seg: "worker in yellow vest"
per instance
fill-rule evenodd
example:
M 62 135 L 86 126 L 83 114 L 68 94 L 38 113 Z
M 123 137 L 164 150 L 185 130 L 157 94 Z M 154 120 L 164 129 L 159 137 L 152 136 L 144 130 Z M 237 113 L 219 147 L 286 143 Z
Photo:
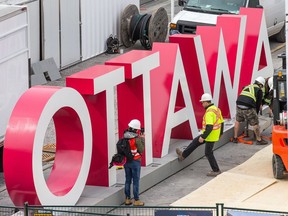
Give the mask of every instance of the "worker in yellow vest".
M 214 143 L 218 141 L 220 137 L 223 133 L 224 127 L 224 121 L 222 115 L 221 110 L 212 103 L 212 97 L 209 93 L 204 93 L 201 98 L 200 102 L 201 102 L 206 111 L 203 117 L 202 126 L 202 130 L 201 135 L 195 137 L 189 145 L 183 152 L 178 148 L 176 148 L 176 152 L 180 161 L 184 160 L 186 158 L 197 148 L 202 144 L 206 143 L 205 148 L 205 155 L 207 158 L 212 169 L 207 175 L 213 177 L 219 175 L 221 172 L 214 156 L 213 151 Z
M 236 119 L 234 129 L 234 133 L 233 142 L 236 143 L 238 142 L 238 135 L 240 124 L 240 123 L 245 121 L 245 119 L 248 123 L 248 124 L 252 126 L 256 137 L 256 144 L 259 145 L 265 145 L 269 143 L 265 140 L 261 138 L 260 133 L 259 121 L 258 116 L 262 102 L 263 97 L 263 93 L 262 88 L 263 88 L 265 84 L 265 79 L 261 76 L 256 78 L 254 83 L 244 87 L 241 92 L 237 99 L 236 104 L 237 105 L 236 110 Z

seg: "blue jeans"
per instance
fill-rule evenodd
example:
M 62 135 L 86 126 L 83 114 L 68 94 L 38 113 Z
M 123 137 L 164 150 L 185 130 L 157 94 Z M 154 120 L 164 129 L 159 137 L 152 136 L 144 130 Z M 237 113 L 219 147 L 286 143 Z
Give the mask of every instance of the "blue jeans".
M 131 186 L 132 180 L 133 178 L 133 192 L 134 198 L 135 200 L 139 200 L 139 183 L 140 179 L 141 161 L 139 160 L 132 160 L 131 162 L 127 162 L 124 166 L 125 172 L 125 192 L 126 198 L 131 198 L 130 188 Z

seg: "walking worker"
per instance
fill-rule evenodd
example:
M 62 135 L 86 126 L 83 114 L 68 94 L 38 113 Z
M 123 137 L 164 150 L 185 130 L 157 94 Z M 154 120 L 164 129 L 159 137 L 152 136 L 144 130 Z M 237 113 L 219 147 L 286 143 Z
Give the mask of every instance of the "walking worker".
M 201 98 L 200 102 L 201 102 L 206 111 L 203 117 L 202 126 L 202 134 L 194 138 L 187 148 L 183 152 L 178 148 L 176 148 L 176 152 L 180 161 L 184 160 L 186 158 L 197 148 L 202 144 L 206 143 L 205 148 L 205 155 L 207 158 L 212 169 L 207 175 L 214 177 L 220 174 L 221 172 L 219 168 L 216 160 L 214 156 L 213 151 L 214 143 L 218 141 L 220 137 L 223 133 L 224 127 L 224 121 L 222 115 L 221 110 L 215 106 L 212 102 L 212 97 L 209 93 L 204 93 Z
M 126 198 L 125 201 L 125 205 L 130 205 L 133 203 L 134 206 L 144 206 L 144 202 L 140 201 L 139 198 L 139 184 L 140 180 L 141 162 L 141 154 L 143 153 L 145 146 L 145 140 L 144 135 L 141 131 L 141 124 L 139 120 L 135 119 L 134 119 L 130 121 L 128 125 L 128 129 L 124 131 L 124 138 L 125 138 L 129 139 L 130 147 L 131 151 L 134 156 L 133 155 L 133 160 L 129 161 L 128 161 L 124 164 L 125 176 L 125 194 Z M 131 187 L 132 179 L 133 181 L 133 187 L 134 203 L 132 202 L 130 189 Z
M 241 122 L 247 121 L 249 125 L 253 126 L 254 131 L 256 138 L 256 144 L 259 145 L 264 145 L 268 143 L 267 141 L 261 138 L 260 133 L 258 114 L 260 110 L 260 107 L 262 103 L 263 94 L 262 89 L 263 88 L 265 84 L 265 80 L 264 78 L 260 76 L 255 79 L 254 83 L 244 87 L 237 99 L 236 104 L 237 104 L 236 111 L 236 119 L 234 129 L 234 133 L 233 142 L 236 143 L 238 142 L 238 134 L 240 123 Z

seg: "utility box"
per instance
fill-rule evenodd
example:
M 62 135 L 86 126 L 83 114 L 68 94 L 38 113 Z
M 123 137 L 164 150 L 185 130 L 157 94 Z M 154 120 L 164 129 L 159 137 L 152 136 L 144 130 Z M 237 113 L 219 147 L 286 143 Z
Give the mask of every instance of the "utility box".
M 29 88 L 29 59 L 28 36 L 28 21 L 27 8 L 23 6 L 1 5 L 0 3 L 0 147 L 3 148 L 3 142 L 8 122 L 13 109 L 20 96 Z

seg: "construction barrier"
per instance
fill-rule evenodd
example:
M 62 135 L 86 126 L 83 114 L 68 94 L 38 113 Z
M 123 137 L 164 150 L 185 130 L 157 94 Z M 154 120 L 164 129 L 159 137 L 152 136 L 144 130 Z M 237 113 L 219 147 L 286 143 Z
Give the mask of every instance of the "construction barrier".
M 288 212 L 269 211 L 265 210 L 250 209 L 236 208 L 224 207 L 224 204 L 218 203 L 212 207 L 197 207 L 189 206 L 191 207 L 167 206 L 99 206 L 31 206 L 25 203 L 24 207 L 20 208 L 0 206 L 0 215 L 3 216 L 21 216 L 54 216 L 58 215 L 65 216 L 86 216 L 90 215 L 107 216 L 173 216 L 181 215 L 190 216 L 257 216 L 288 216 Z

